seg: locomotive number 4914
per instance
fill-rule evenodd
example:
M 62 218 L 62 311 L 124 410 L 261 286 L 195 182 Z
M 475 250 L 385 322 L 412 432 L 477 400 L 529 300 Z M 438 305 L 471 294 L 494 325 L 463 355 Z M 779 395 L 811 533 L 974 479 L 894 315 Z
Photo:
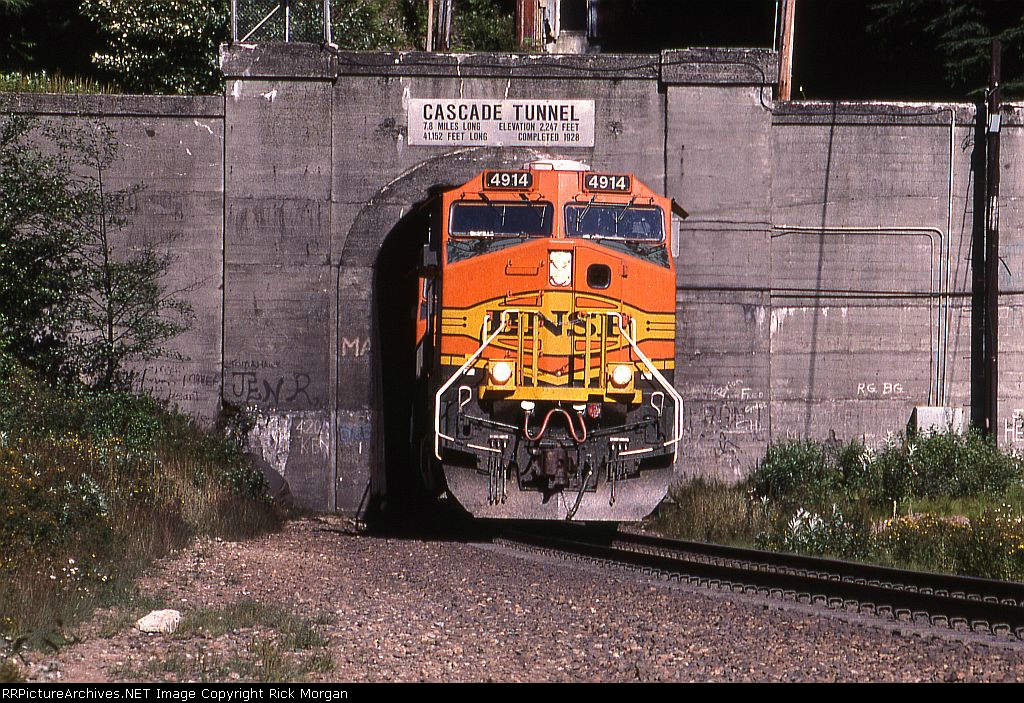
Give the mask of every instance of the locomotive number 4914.
M 631 177 L 627 175 L 592 173 L 588 173 L 584 175 L 584 188 L 589 191 L 608 192 L 630 192 L 632 187 L 631 184 Z
M 484 186 L 488 189 L 528 189 L 532 187 L 533 183 L 533 174 L 528 171 L 490 171 L 485 173 L 484 180 Z

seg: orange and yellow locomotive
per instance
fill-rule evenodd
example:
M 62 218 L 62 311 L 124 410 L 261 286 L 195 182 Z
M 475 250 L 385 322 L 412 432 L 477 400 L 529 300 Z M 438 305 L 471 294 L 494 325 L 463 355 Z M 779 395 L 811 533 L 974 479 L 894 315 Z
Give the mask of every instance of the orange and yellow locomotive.
M 519 519 L 633 520 L 645 517 L 666 494 L 681 437 L 681 402 L 673 384 L 676 320 L 676 279 L 671 243 L 673 202 L 653 192 L 631 175 L 593 172 L 574 162 L 536 162 L 522 170 L 488 170 L 437 197 L 420 280 L 417 331 L 418 434 L 425 480 L 440 495 L 450 496 L 475 517 Z

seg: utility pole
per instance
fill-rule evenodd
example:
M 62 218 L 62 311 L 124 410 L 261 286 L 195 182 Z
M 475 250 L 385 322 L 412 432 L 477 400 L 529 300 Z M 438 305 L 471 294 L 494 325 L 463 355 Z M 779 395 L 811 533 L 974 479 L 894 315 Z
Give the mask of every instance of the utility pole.
M 515 41 L 517 50 L 523 50 L 529 48 L 528 44 L 538 39 L 540 22 L 538 24 L 537 0 L 516 0 L 515 13 Z
M 450 47 L 452 14 L 453 14 L 452 0 L 437 0 L 438 4 L 436 34 L 435 38 L 431 36 L 431 29 L 428 29 L 428 50 L 448 51 Z M 430 16 L 433 8 L 433 2 L 428 3 L 428 26 L 433 26 Z M 430 45 L 436 43 L 436 47 Z
M 998 392 L 999 254 L 999 202 L 1001 103 L 1001 45 L 998 39 L 992 41 L 991 70 L 987 105 L 986 224 L 985 277 L 986 308 L 984 346 L 985 434 L 993 442 L 998 442 Z
M 425 50 L 429 52 L 433 51 L 433 43 L 434 29 L 433 25 L 434 21 L 434 0 L 428 0 L 427 13 L 427 32 L 425 46 Z
M 793 46 L 795 27 L 795 18 L 796 0 L 782 0 L 782 31 L 779 52 L 779 70 L 778 93 L 779 100 L 786 101 L 791 100 L 792 84 Z

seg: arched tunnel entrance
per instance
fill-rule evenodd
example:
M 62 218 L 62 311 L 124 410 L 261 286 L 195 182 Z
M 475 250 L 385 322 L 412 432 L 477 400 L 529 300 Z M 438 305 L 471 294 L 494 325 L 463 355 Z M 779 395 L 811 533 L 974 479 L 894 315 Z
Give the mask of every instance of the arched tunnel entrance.
M 415 204 L 410 212 L 401 218 L 387 235 L 381 245 L 374 273 L 373 293 L 374 297 L 373 321 L 377 353 L 374 372 L 379 400 L 379 448 L 377 473 L 373 490 L 380 513 L 389 519 L 414 520 L 425 512 L 431 498 L 419 480 L 418 457 L 411 440 L 415 398 L 416 332 L 416 314 L 419 295 L 418 278 L 423 246 L 427 238 L 431 196 Z
M 358 512 L 368 520 L 397 517 L 404 522 L 419 519 L 431 503 L 419 479 L 418 459 L 410 441 L 412 411 L 417 400 L 413 397 L 416 359 L 415 334 L 418 274 L 429 218 L 427 203 L 443 190 L 465 182 L 486 168 L 519 168 L 532 161 L 553 156 L 533 150 L 505 150 L 497 148 L 471 148 L 441 155 L 419 163 L 386 185 L 364 204 L 347 234 L 339 263 L 339 317 L 354 323 L 368 319 L 372 334 L 369 380 L 338 373 L 338 412 L 363 413 L 367 415 L 373 438 L 371 451 L 364 457 L 346 456 L 346 448 L 339 443 L 338 470 L 342 484 L 347 480 L 346 471 L 360 472 L 369 460 L 369 486 L 350 488 L 362 495 Z M 366 281 L 360 272 L 372 269 L 371 300 L 341 284 L 342 280 Z

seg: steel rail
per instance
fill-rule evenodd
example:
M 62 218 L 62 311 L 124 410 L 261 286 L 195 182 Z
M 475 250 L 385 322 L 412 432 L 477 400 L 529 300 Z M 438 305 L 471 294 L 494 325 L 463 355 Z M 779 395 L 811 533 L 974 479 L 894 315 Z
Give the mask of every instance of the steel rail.
M 826 575 L 831 578 L 858 579 L 874 585 L 884 585 L 962 598 L 992 599 L 1024 606 L 1024 583 L 1012 582 L 957 575 L 908 570 L 863 563 L 794 554 L 679 540 L 640 534 L 618 533 L 615 539 L 628 545 L 682 552 L 712 558 L 757 564 L 772 568 L 784 568 L 805 573 Z
M 602 564 L 626 566 L 646 574 L 708 586 L 721 586 L 777 596 L 792 596 L 806 601 L 913 620 L 924 615 L 931 624 L 953 627 L 961 623 L 975 631 L 980 625 L 993 632 L 1007 631 L 1024 640 L 1024 600 L 1019 599 L 1024 585 L 983 579 L 899 570 L 848 562 L 633 535 L 619 534 L 612 540 L 627 546 L 614 546 L 581 539 L 525 532 L 505 532 L 498 541 L 580 558 Z M 674 556 L 640 551 L 636 547 L 677 552 Z

